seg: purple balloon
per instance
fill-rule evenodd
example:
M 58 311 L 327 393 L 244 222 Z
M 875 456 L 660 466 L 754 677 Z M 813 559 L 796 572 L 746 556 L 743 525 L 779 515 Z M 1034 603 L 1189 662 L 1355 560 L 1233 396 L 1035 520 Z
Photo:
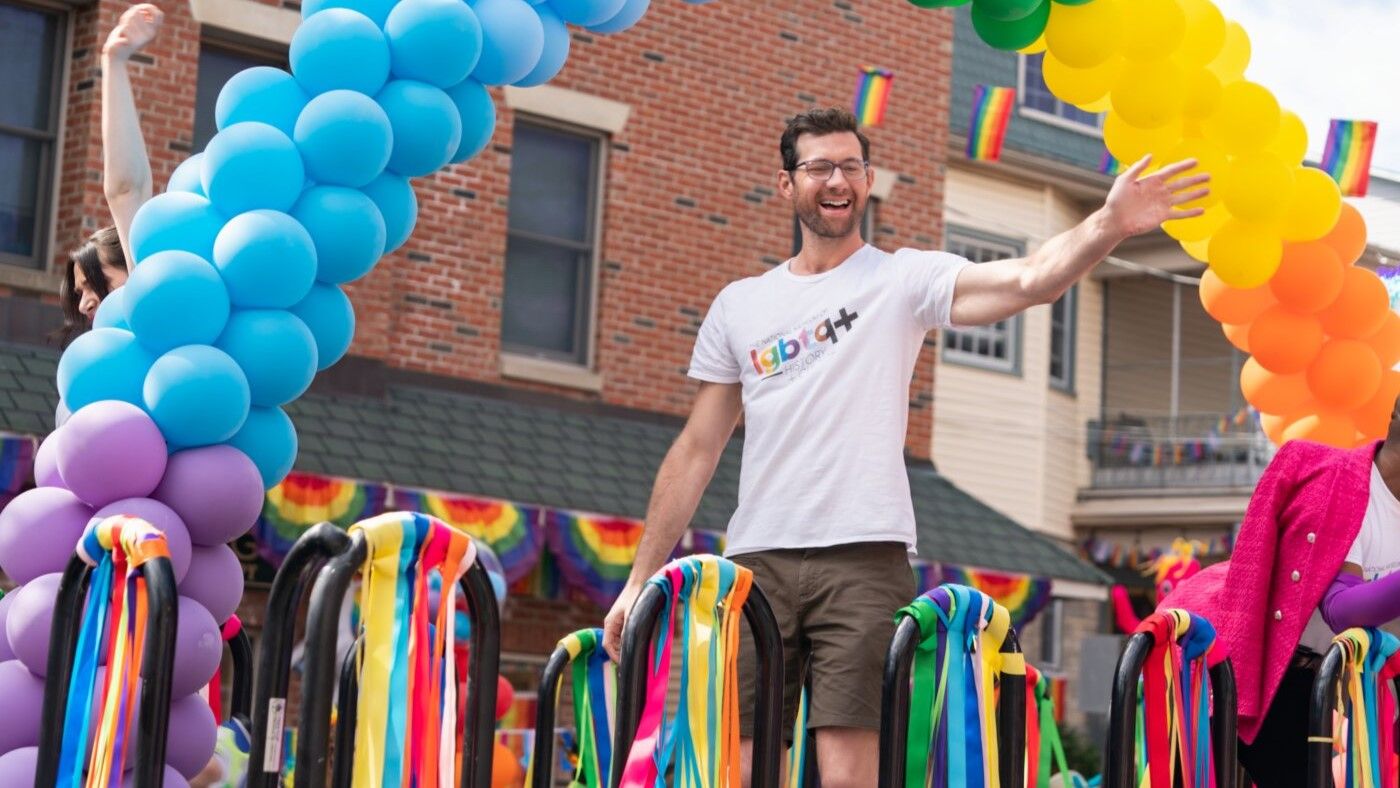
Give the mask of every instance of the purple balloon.
M 14 589 L 0 598 L 0 662 L 16 659 L 13 649 L 9 647 L 8 638 L 5 634 L 8 610 L 18 589 Z
M 193 546 L 190 563 L 190 570 L 179 587 L 179 593 L 198 602 L 209 611 L 217 623 L 227 621 L 236 611 L 244 590 L 244 576 L 241 563 L 233 550 L 228 545 Z
M 108 400 L 93 403 L 80 409 L 64 426 L 64 436 L 58 448 L 58 469 L 68 487 L 82 500 L 95 507 L 101 507 L 118 499 L 147 497 L 158 485 L 166 469 L 167 447 L 163 436 L 153 420 L 137 406 L 124 402 Z
M 188 528 L 193 544 L 206 546 L 224 544 L 247 532 L 256 522 L 264 504 L 264 486 L 256 466 L 248 456 L 232 446 L 216 445 L 180 451 L 170 456 L 164 477 L 152 497 L 163 502 L 181 516 Z
M 37 451 L 34 462 L 34 475 L 36 487 L 66 487 L 58 470 L 57 463 L 58 444 L 62 433 L 62 429 L 55 429 L 40 445 Z
M 6 618 L 5 634 L 9 645 L 18 660 L 36 676 L 46 676 L 47 660 L 54 608 L 61 576 L 61 572 L 44 575 L 31 581 L 16 591 Z
M 0 755 L 0 788 L 31 788 L 34 783 L 37 767 L 38 753 L 37 745 L 13 750 Z
M 165 534 L 176 583 L 184 579 L 190 567 L 191 555 L 191 541 L 184 522 L 171 508 L 158 501 L 146 498 L 129 498 L 106 505 L 93 515 L 93 522 L 113 516 L 125 515 L 139 518 L 151 524 Z
M 172 680 L 171 695 L 177 697 L 192 694 L 207 685 L 220 665 L 223 653 L 223 643 L 218 625 L 211 614 L 200 604 L 186 596 L 178 599 L 178 617 L 174 668 Z
M 13 499 L 0 513 L 0 570 L 16 583 L 26 583 L 40 575 L 63 570 L 71 556 L 93 511 L 69 490 L 51 487 L 42 487 L 27 491 Z
M 8 752 L 15 749 L 37 745 L 39 740 L 44 684 L 42 679 L 30 673 L 20 661 L 13 660 L 0 663 L 0 698 L 4 698 L 5 713 L 0 714 L 0 751 Z M 6 784 L 0 779 L 0 786 Z
M 196 693 L 176 700 L 171 704 L 166 754 L 167 764 L 188 779 L 192 779 L 207 765 L 215 750 L 217 731 L 217 726 L 208 701 Z

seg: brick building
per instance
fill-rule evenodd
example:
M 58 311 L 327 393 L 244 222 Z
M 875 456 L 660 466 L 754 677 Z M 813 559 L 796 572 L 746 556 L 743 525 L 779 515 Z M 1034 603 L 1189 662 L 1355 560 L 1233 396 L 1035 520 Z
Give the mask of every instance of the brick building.
M 643 515 L 653 473 L 688 409 L 694 385 L 684 376 L 696 331 L 713 296 L 730 280 L 763 272 L 793 251 L 794 222 L 789 205 L 776 196 L 777 142 L 784 118 L 812 105 L 848 104 L 858 68 L 870 62 L 895 71 L 893 97 L 883 126 L 871 131 L 876 196 L 864 225 L 867 238 L 883 249 L 941 246 L 953 36 L 953 15 L 892 0 L 719 2 L 699 5 L 657 0 L 637 28 L 611 38 L 575 31 L 567 67 L 547 88 L 493 90 L 500 117 L 492 142 L 477 159 L 415 182 L 421 213 L 412 239 L 349 289 L 359 324 L 350 356 L 319 377 L 310 394 L 289 408 L 301 436 L 298 471 L 637 518 Z M 56 272 L 64 252 L 108 221 L 101 189 L 99 49 L 126 2 L 65 3 L 48 0 L 0 0 L 0 83 L 7 98 L 0 113 L 0 297 L 0 430 L 41 437 L 52 424 L 55 347 L 45 338 L 56 322 Z M 208 142 L 217 90 L 230 75 L 253 64 L 282 65 L 299 17 L 296 5 L 237 0 L 160 0 L 167 18 L 160 38 L 133 65 L 133 80 L 158 190 L 178 163 Z M 911 387 L 907 452 L 924 559 L 1051 578 L 1060 597 L 1096 599 L 1100 573 L 973 499 L 937 474 L 932 465 L 934 337 L 928 338 Z M 601 609 L 582 601 L 559 602 L 516 595 L 507 609 L 505 649 L 518 657 L 519 687 L 560 634 L 601 621 Z M 733 441 L 695 520 L 698 527 L 722 530 L 735 502 L 740 436 Z M 248 594 L 245 620 L 256 626 L 260 595 Z

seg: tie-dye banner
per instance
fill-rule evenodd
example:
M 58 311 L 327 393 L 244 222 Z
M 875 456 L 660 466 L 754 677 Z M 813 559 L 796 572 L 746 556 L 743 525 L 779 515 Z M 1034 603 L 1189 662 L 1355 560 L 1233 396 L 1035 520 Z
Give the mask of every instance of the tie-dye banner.
M 969 586 L 990 596 L 1010 612 L 1012 625 L 1019 629 L 1029 624 L 1051 599 L 1052 580 L 1048 578 L 999 572 L 942 564 L 938 566 L 942 582 Z
M 609 607 L 626 583 L 643 529 L 642 521 L 572 511 L 547 510 L 544 517 L 546 541 L 564 579 L 573 588 L 583 591 L 590 600 L 601 607 Z
M 274 567 L 279 566 L 288 551 L 305 530 L 318 523 L 328 521 L 345 528 L 358 521 L 384 512 L 388 489 L 386 485 L 294 472 L 267 492 L 262 515 L 254 528 L 254 537 L 257 543 L 259 556 Z
M 540 509 L 533 507 L 521 506 L 505 501 L 395 488 L 393 502 L 394 509 L 420 512 L 438 517 L 451 526 L 485 542 L 498 556 L 504 568 L 507 582 L 514 583 L 527 576 L 537 564 L 544 540 L 540 525 Z
M 35 439 L 29 436 L 9 435 L 0 435 L 0 493 L 16 493 L 22 490 L 33 481 L 34 460 L 37 447 Z

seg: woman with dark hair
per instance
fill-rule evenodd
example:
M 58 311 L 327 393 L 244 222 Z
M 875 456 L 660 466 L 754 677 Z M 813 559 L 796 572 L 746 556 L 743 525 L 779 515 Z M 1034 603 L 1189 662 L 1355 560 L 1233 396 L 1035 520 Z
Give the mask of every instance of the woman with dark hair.
M 97 231 L 81 246 L 69 254 L 60 286 L 60 300 L 64 317 L 64 324 L 61 330 L 61 342 L 65 346 L 90 327 L 98 306 L 109 293 L 125 284 L 128 274 L 128 265 L 116 228 L 109 226 Z

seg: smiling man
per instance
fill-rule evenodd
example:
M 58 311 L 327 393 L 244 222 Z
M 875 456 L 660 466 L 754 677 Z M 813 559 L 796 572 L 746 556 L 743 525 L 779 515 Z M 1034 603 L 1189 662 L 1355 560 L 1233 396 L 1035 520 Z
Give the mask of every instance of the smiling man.
M 862 242 L 858 229 L 872 187 L 868 141 L 845 109 L 815 109 L 791 119 L 781 137 L 777 185 L 800 219 L 803 243 L 799 254 L 764 274 L 731 283 L 716 296 L 697 338 L 688 375 L 700 382 L 689 420 L 658 470 L 642 539 L 627 586 L 605 620 L 605 646 L 615 658 L 627 612 L 646 581 L 667 560 L 690 519 L 741 414 L 746 424 L 738 506 L 728 526 L 726 556 L 751 569 L 780 621 L 785 661 L 784 714 L 790 732 L 805 672 L 813 685 L 808 726 L 815 731 L 820 781 L 828 788 L 875 785 L 883 659 L 893 632 L 893 614 L 917 594 L 907 555 L 915 543 L 915 522 L 903 454 L 911 377 L 924 336 L 933 329 L 994 323 L 1038 304 L 1050 304 L 1124 239 L 1201 211 L 1180 206 L 1205 194 L 1206 174 L 1182 177 L 1195 163 L 1182 161 L 1143 178 L 1148 161 L 1140 161 L 1116 180 L 1104 206 L 1078 226 L 1048 241 L 1028 257 L 975 265 L 949 253 L 906 249 L 890 254 Z M 746 640 L 740 667 L 746 785 L 750 774 L 753 652 Z

